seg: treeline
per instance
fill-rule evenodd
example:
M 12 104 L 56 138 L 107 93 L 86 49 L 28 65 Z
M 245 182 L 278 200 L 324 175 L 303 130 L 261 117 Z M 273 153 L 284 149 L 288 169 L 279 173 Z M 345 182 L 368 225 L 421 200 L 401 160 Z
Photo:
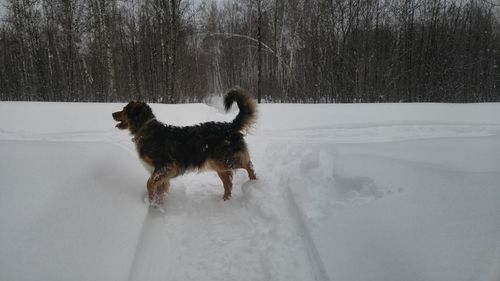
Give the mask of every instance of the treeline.
M 164 0 L 4 0 L 6 12 L 0 23 L 0 100 L 121 102 L 137 99 L 153 102 L 196 102 L 236 85 L 246 88 L 264 101 L 277 102 L 484 102 L 500 101 L 500 24 L 493 2 L 477 0 L 253 0 L 228 1 L 218 5 L 214 1 Z

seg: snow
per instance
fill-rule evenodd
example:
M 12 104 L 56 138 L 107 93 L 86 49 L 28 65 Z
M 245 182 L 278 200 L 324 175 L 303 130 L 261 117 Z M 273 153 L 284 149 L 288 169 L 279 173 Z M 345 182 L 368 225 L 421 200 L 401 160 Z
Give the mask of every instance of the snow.
M 347 280 L 474 280 L 497 281 L 500 277 L 500 104 L 391 104 L 315 105 L 273 104 L 259 105 L 257 125 L 247 137 L 258 180 L 249 182 L 244 170 L 235 174 L 232 200 L 224 202 L 222 185 L 215 173 L 188 174 L 173 180 L 169 194 L 161 208 L 149 208 L 143 201 L 148 173 L 137 158 L 130 135 L 115 128 L 111 113 L 122 108 L 124 104 L 34 103 L 1 102 L 0 110 L 0 280 Z M 236 111 L 224 115 L 220 99 L 209 104 L 152 105 L 158 119 L 173 125 L 188 125 L 206 121 L 228 121 L 235 117 Z

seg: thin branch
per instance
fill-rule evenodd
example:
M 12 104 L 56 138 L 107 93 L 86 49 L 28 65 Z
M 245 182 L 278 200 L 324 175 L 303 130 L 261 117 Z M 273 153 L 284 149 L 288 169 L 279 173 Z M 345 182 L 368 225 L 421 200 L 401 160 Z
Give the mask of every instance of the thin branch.
M 206 33 L 210 36 L 218 36 L 235 37 L 247 39 L 254 42 L 258 43 L 258 39 L 254 38 L 253 37 L 241 34 L 229 33 L 210 32 Z M 275 54 L 275 51 L 267 45 L 265 43 L 261 42 L 262 46 L 264 46 L 267 50 L 269 52 L 273 54 Z

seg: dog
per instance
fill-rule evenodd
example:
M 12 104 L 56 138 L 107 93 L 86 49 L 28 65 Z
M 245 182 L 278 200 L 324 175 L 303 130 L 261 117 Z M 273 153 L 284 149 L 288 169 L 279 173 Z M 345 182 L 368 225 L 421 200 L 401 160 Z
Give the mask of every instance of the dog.
M 164 194 L 168 191 L 170 179 L 194 170 L 213 170 L 217 173 L 222 182 L 224 190 L 223 201 L 229 200 L 231 196 L 233 171 L 241 168 L 246 170 L 250 180 L 256 180 L 256 175 L 250 157 L 244 135 L 256 120 L 256 102 L 242 90 L 238 88 L 228 91 L 224 98 L 224 106 L 227 113 L 235 101 L 240 111 L 232 122 L 207 122 L 192 126 L 181 127 L 164 124 L 157 120 L 150 107 L 144 102 L 131 101 L 121 110 L 112 114 L 113 119 L 118 122 L 116 127 L 123 130 L 128 129 L 133 136 L 132 140 L 135 144 L 139 157 L 151 173 L 147 183 L 148 200 L 151 204 L 163 202 Z

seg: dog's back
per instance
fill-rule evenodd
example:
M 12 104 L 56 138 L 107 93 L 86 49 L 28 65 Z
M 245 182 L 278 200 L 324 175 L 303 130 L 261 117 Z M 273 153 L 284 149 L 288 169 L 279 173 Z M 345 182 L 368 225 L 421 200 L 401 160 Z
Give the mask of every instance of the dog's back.
M 233 158 L 237 154 L 247 149 L 242 133 L 249 129 L 256 119 L 256 106 L 254 100 L 239 89 L 229 91 L 224 100 L 224 104 L 227 112 L 231 107 L 232 103 L 236 102 L 240 110 L 238 114 L 232 122 L 208 122 L 192 126 L 181 127 L 165 125 L 159 122 L 155 122 L 144 128 L 140 131 L 141 141 L 138 145 L 139 155 L 149 155 L 154 162 L 154 166 L 160 166 L 167 165 L 171 162 L 175 162 L 181 172 L 193 169 L 197 169 L 204 168 L 209 160 L 225 163 L 231 167 L 236 165 Z

